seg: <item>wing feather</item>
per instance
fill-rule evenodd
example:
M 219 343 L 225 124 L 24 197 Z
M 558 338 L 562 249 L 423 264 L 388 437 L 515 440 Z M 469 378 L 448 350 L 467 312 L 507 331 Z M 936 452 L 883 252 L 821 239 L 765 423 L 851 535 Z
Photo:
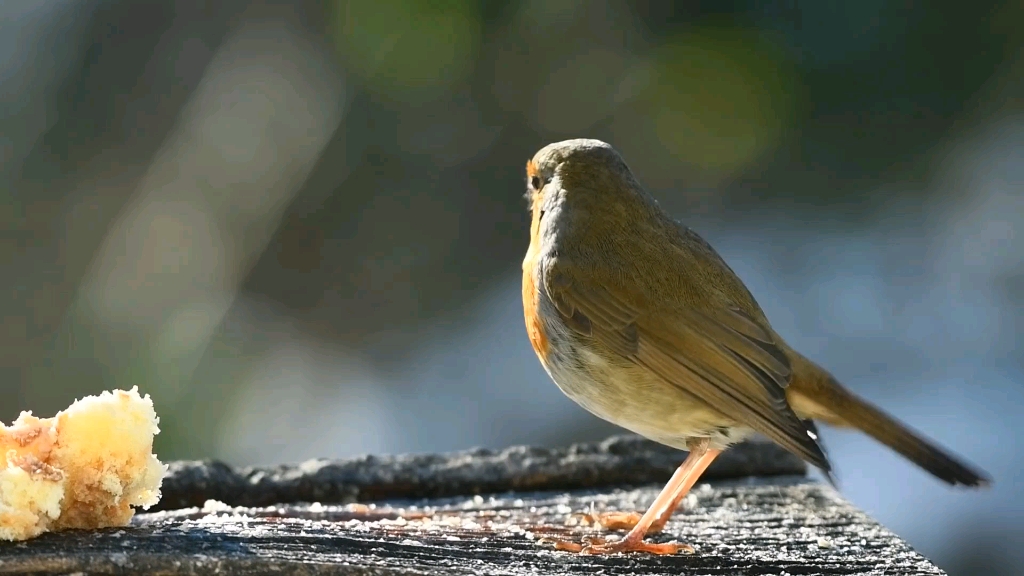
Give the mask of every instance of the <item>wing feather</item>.
M 587 326 L 586 334 L 609 350 L 645 367 L 672 385 L 706 403 L 714 409 L 764 434 L 784 447 L 824 470 L 831 468 L 821 448 L 788 404 L 785 393 L 791 373 L 788 359 L 775 342 L 771 333 L 737 307 L 727 306 L 712 313 L 693 309 L 662 311 L 645 314 L 642 306 L 631 303 L 606 286 L 577 282 L 562 269 L 555 273 L 549 269 L 545 273 L 544 284 L 549 297 L 569 326 Z

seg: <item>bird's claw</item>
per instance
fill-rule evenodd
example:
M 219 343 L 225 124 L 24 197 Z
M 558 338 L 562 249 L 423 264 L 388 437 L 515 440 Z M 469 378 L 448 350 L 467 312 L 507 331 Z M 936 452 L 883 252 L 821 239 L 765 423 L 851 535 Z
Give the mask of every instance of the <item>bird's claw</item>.
M 664 543 L 653 543 L 640 539 L 626 539 L 610 542 L 603 538 L 596 537 L 584 538 L 583 543 L 561 540 L 542 540 L 541 543 L 552 543 L 555 549 L 586 555 L 599 555 L 634 552 L 639 552 L 657 555 L 673 555 L 681 552 L 688 554 L 694 553 L 694 548 L 688 545 L 674 542 Z

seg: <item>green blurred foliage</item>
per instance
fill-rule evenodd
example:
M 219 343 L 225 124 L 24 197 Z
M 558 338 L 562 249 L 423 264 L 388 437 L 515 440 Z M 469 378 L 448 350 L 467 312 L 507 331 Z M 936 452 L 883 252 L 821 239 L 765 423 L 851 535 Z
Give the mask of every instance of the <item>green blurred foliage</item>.
M 471 0 L 338 0 L 331 5 L 332 23 L 329 30 L 336 42 L 341 57 L 349 71 L 357 75 L 366 87 L 381 97 L 406 102 L 436 98 L 454 84 L 466 78 L 472 70 L 481 40 L 482 26 L 479 3 Z
M 785 50 L 755 29 L 704 26 L 667 39 L 657 49 L 652 59 L 652 82 L 633 105 L 638 106 L 651 124 L 651 132 L 670 155 L 673 164 L 687 166 L 697 180 L 717 182 L 743 169 L 779 145 L 787 128 L 792 124 L 801 82 L 798 72 Z

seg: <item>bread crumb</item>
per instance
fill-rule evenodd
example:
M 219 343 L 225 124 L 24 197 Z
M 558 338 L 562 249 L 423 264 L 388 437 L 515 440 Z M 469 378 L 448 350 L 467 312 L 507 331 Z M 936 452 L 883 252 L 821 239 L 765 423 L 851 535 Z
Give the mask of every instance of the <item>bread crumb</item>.
M 148 508 L 159 501 L 161 484 L 166 468 L 152 453 L 153 438 L 159 431 L 157 417 L 150 396 L 140 396 L 136 386 L 130 391 L 105 392 L 79 400 L 52 418 L 39 418 L 26 411 L 9 427 L 0 422 L 0 540 L 25 540 L 49 531 L 65 529 L 85 529 L 126 525 L 135 513 L 133 507 Z

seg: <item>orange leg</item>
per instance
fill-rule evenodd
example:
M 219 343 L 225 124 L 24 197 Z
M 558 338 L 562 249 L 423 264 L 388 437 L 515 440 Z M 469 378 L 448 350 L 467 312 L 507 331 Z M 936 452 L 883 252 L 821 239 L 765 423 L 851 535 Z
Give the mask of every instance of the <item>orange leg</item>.
M 638 551 L 656 554 L 674 554 L 682 550 L 692 551 L 692 547 L 677 543 L 656 544 L 645 542 L 644 538 L 648 532 L 660 530 L 680 503 L 713 460 L 720 454 L 720 450 L 712 450 L 708 448 L 708 439 L 703 439 L 690 446 L 690 453 L 645 513 L 633 522 L 633 515 L 607 515 L 612 521 L 617 520 L 624 524 L 631 525 L 631 531 L 621 540 L 609 543 L 603 542 L 583 546 L 573 543 L 557 542 L 555 548 L 580 552 L 584 554 L 604 554 L 622 552 Z
M 702 451 L 709 456 L 705 463 L 693 472 L 694 476 L 692 483 L 678 492 L 672 501 L 651 524 L 647 530 L 646 534 L 654 534 L 660 532 L 677 509 L 696 481 L 710 463 L 721 451 L 707 450 L 707 440 L 703 439 L 690 446 L 691 451 Z M 604 512 L 606 513 L 594 514 L 590 513 L 585 515 L 590 521 L 599 524 L 606 530 L 629 530 L 638 525 L 643 515 L 637 512 Z M 685 466 L 686 462 L 680 466 Z

